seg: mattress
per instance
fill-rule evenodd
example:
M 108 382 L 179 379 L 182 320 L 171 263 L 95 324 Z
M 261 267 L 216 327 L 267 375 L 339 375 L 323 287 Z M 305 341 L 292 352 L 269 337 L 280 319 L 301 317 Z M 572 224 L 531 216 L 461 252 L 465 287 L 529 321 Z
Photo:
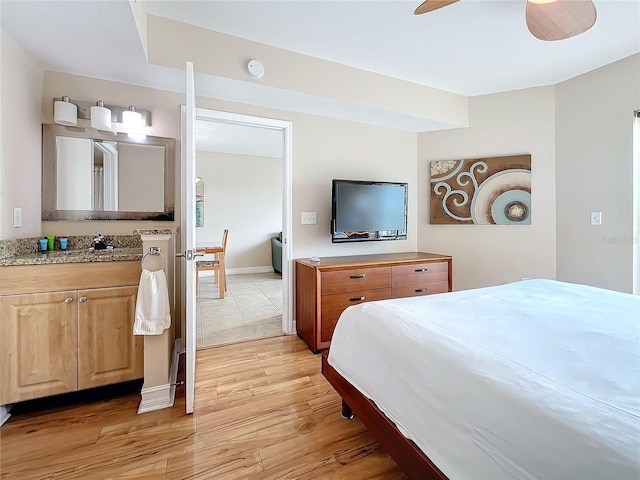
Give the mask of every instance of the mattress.
M 340 318 L 333 335 L 328 360 L 337 371 L 368 398 L 451 479 L 640 479 L 640 297 L 586 286 L 547 280 L 530 280 L 506 285 L 436 295 L 365 303 L 347 308 Z

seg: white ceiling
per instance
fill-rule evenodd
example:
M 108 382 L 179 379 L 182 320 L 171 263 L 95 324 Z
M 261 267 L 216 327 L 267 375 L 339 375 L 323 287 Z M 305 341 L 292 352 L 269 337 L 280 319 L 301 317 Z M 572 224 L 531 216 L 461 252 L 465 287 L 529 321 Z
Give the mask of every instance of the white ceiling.
M 478 95 L 558 83 L 640 51 L 640 2 L 636 0 L 595 0 L 598 18 L 594 27 L 584 34 L 560 42 L 545 42 L 535 39 L 527 29 L 525 19 L 526 0 L 465 0 L 425 15 L 415 16 L 412 12 L 423 0 L 360 1 L 274 1 L 144 1 L 149 13 L 305 54 L 468 96 Z
M 524 22 L 525 0 L 463 0 L 442 10 L 415 17 L 412 12 L 421 0 L 378 1 L 374 0 L 202 1 L 146 1 L 147 12 L 305 54 L 469 96 L 558 83 L 640 51 L 640 0 L 594 0 L 599 15 L 595 26 L 584 34 L 560 42 L 541 42 L 530 35 Z M 184 91 L 184 71 L 147 64 L 128 0 L 90 1 L 61 0 L 33 1 L 0 0 L 0 13 L 3 29 L 46 69 L 180 92 Z M 428 126 L 388 112 L 375 112 L 342 103 L 264 86 L 256 82 L 241 82 L 219 77 L 196 75 L 196 90 L 198 95 L 359 121 L 417 131 L 428 130 Z M 246 135 L 238 144 L 248 144 Z M 263 135 L 248 135 L 253 139 Z

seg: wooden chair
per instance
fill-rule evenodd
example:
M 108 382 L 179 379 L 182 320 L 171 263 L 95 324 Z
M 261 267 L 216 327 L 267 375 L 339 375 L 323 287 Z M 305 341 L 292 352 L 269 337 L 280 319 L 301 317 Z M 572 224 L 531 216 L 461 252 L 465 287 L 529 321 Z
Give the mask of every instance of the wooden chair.
M 197 248 L 195 252 L 209 254 L 214 254 L 214 260 L 204 260 L 196 261 L 196 294 L 199 295 L 199 271 L 214 270 L 214 283 L 219 283 L 219 298 L 223 299 L 227 289 L 226 284 L 226 268 L 225 259 L 228 233 L 228 229 L 225 229 L 223 234 L 222 245 L 221 247 L 209 247 Z

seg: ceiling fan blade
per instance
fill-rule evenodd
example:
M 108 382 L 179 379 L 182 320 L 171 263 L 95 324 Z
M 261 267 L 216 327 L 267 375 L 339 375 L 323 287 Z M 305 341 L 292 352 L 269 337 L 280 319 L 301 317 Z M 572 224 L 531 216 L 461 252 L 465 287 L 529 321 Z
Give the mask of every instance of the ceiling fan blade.
M 526 7 L 526 21 L 529 31 L 537 38 L 544 41 L 553 41 L 566 39 L 582 33 L 588 30 L 594 25 L 597 15 L 595 7 L 591 0 L 558 0 L 547 3 L 536 3 L 536 1 L 528 0 Z
M 459 1 L 460 0 L 425 0 L 414 12 L 415 15 L 418 15 L 430 12 L 446 6 L 450 5 Z

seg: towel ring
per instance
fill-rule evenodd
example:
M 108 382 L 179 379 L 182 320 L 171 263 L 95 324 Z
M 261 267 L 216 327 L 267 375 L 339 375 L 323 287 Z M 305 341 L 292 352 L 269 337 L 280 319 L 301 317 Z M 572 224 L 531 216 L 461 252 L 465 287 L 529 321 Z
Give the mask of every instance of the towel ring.
M 144 265 L 145 258 L 150 255 L 152 256 L 156 256 L 160 255 L 162 259 L 162 271 L 166 270 L 166 260 L 159 247 L 151 247 L 147 253 L 142 256 L 141 263 L 142 269 L 144 270 L 146 269 Z

